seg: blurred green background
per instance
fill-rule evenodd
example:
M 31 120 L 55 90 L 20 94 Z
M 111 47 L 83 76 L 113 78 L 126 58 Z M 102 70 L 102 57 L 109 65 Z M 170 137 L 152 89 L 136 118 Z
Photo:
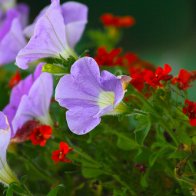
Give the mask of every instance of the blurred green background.
M 78 1 L 86 4 L 89 8 L 89 19 L 88 28 L 101 28 L 101 24 L 99 18 L 103 13 L 108 12 L 118 15 L 131 15 L 135 17 L 137 23 L 134 27 L 124 30 L 124 38 L 119 46 L 124 48 L 124 49 L 138 53 L 141 57 L 157 65 L 162 65 L 166 63 L 172 65 L 174 74 L 183 67 L 189 70 L 196 70 L 196 0 L 119 0 L 121 1 L 113 0 L 78 0 Z M 22 0 L 19 2 L 25 2 L 31 6 L 31 22 L 42 8 L 50 3 L 50 0 Z M 196 100 L 196 91 L 193 87 L 190 91 L 190 95 L 192 99 Z M 66 2 L 62 0 L 61 3 Z

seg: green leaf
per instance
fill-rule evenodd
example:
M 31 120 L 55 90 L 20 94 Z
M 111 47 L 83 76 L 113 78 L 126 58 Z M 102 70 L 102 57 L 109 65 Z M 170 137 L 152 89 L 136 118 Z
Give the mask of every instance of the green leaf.
M 44 62 L 48 64 L 56 64 L 63 65 L 63 63 L 65 60 L 60 57 L 61 58 L 55 57 L 48 57 L 41 59 L 41 62 Z
M 65 75 L 63 74 L 67 73 L 67 70 L 63 67 L 51 64 L 45 64 L 42 69 L 43 72 L 45 72 L 53 74 L 60 74 Z
M 61 188 L 64 188 L 64 185 L 61 184 L 59 185 L 50 191 L 47 195 L 48 196 L 57 196 L 58 193 Z
M 73 64 L 76 60 L 76 58 L 72 56 L 69 56 L 69 57 L 65 59 L 61 54 L 59 57 L 49 57 L 41 59 L 40 62 L 45 62 L 47 64 L 60 67 L 62 66 L 67 69 L 67 68 L 69 69 Z
M 192 139 L 193 144 L 196 144 L 196 136 L 193 136 Z
M 143 177 L 142 175 L 140 181 L 141 186 L 145 188 L 149 186 L 148 183 L 148 176 L 146 173 Z
M 163 147 L 163 148 L 152 153 L 149 158 L 149 163 L 150 167 L 152 167 L 158 158 L 164 155 L 164 154 L 168 154 L 169 152 L 169 148 L 166 146 L 167 147 Z
M 101 175 L 102 173 L 103 175 L 103 172 L 100 167 L 99 165 L 95 165 L 85 160 L 83 160 L 82 165 L 82 175 L 86 178 L 95 178 Z
M 10 184 L 6 191 L 6 196 L 11 196 L 16 195 L 14 193 L 22 194 L 26 194 L 26 191 L 16 183 L 11 183 L 13 184 Z
M 14 191 L 13 190 L 13 186 L 10 185 L 7 190 L 6 192 L 6 196 L 13 196 Z
M 113 196 L 127 196 L 127 190 L 125 189 L 122 189 L 118 190 L 113 190 Z
M 127 151 L 139 148 L 139 145 L 133 140 L 132 139 L 125 136 L 118 135 L 117 144 L 118 147 L 123 150 Z
M 73 65 L 76 60 L 77 59 L 72 56 L 70 56 L 66 59 L 65 60 L 61 55 L 60 57 L 63 61 L 64 59 L 63 63 L 63 66 L 67 68 L 69 68 Z
M 140 118 L 138 120 L 138 125 L 135 130 L 134 133 L 135 133 L 135 137 L 136 141 L 138 144 L 143 145 L 144 141 L 148 134 L 150 130 L 151 126 L 151 122 L 149 117 L 147 116 L 140 116 Z
M 95 178 L 103 174 L 103 171 L 100 169 L 91 167 L 87 167 L 83 166 L 82 169 L 82 175 L 86 178 Z
M 177 151 L 173 153 L 172 153 L 167 157 L 170 159 L 182 159 L 186 158 L 189 154 L 189 153 L 182 151 Z
M 192 141 L 190 137 L 187 133 L 188 132 L 182 131 L 181 130 L 179 134 L 178 132 L 178 138 L 179 142 L 184 144 L 191 145 L 192 143 Z

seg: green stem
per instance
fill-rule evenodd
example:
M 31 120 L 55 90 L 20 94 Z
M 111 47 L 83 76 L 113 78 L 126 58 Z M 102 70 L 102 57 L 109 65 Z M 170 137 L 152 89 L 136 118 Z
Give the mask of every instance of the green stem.
M 100 165 L 100 163 L 99 163 L 93 159 L 88 155 L 77 148 L 77 150 L 74 146 L 74 151 L 80 155 L 85 159 L 89 161 L 95 165 L 99 166 L 106 175 L 111 176 L 120 184 L 126 188 L 131 194 L 132 195 L 136 195 L 133 190 L 131 190 L 129 186 L 122 180 L 121 179 L 118 175 L 115 174 L 114 175 L 112 171 L 104 165 Z
M 120 184 L 126 188 L 129 192 L 131 195 L 136 196 L 136 193 L 132 190 L 131 190 L 129 185 L 128 185 L 123 181 L 121 179 L 118 175 L 111 175 L 118 183 L 119 181 L 119 185 Z
M 170 127 L 167 126 L 168 122 L 165 122 L 162 117 L 162 116 L 158 115 L 160 114 L 156 112 L 158 111 L 155 111 L 152 105 L 146 100 L 145 99 L 142 95 L 142 94 L 138 92 L 138 91 L 133 88 L 134 89 L 132 89 L 134 93 L 141 102 L 146 106 L 147 106 L 152 113 L 152 115 L 156 120 L 157 118 L 159 122 L 162 127 L 167 130 L 167 131 L 171 137 L 174 142 L 176 146 L 179 146 L 179 142 L 176 137 L 173 131 Z M 188 165 L 192 173 L 193 172 L 194 174 L 194 169 L 190 161 L 188 161 Z M 169 114 L 170 113 L 166 111 L 166 112 L 169 117 L 171 121 L 174 118 Z M 181 181 L 183 181 L 187 183 L 193 185 L 190 182 L 184 179 L 182 180 L 181 178 Z
M 148 107 L 151 112 L 151 114 L 156 120 L 157 118 L 159 122 L 163 128 L 167 130 L 174 142 L 176 146 L 178 146 L 178 142 L 173 132 L 170 128 L 170 127 L 167 126 L 167 122 L 164 122 L 164 120 L 162 120 L 162 116 L 160 116 L 158 112 L 155 110 L 154 109 L 152 105 L 144 98 L 142 94 L 133 88 L 132 89 L 132 90 L 139 100 L 147 107 Z
M 50 184 L 53 184 L 53 179 L 52 181 L 51 176 L 48 176 L 45 172 L 44 174 L 43 169 L 41 169 L 35 164 L 33 164 L 35 163 L 31 161 L 33 160 L 31 160 L 26 156 L 22 153 L 23 156 L 20 156 L 20 158 L 26 161 L 28 161 L 28 163 L 32 168 L 35 172 L 36 171 L 39 176 L 45 180 Z
M 33 196 L 33 195 L 25 184 L 23 184 L 23 188 L 24 187 L 26 191 L 29 196 Z

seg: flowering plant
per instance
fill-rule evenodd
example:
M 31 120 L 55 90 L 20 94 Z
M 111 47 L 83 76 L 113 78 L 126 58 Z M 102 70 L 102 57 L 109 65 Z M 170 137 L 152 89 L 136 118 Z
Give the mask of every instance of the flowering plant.
M 196 195 L 196 167 L 195 163 L 196 143 L 196 102 L 188 97 L 187 89 L 192 88 L 196 75 L 196 71 L 181 69 L 177 75 L 173 74 L 171 65 L 167 64 L 158 67 L 144 60 L 133 52 L 125 52 L 120 48 L 116 48 L 124 29 L 135 25 L 135 19 L 131 16 L 118 16 L 108 13 L 101 16 L 101 21 L 104 27 L 102 30 L 90 30 L 85 32 L 92 47 L 84 48 L 79 52 L 75 48 L 84 32 L 87 23 L 88 9 L 86 5 L 75 2 L 67 2 L 61 5 L 59 0 L 52 0 L 50 5 L 43 9 L 32 24 L 28 25 L 28 18 L 29 8 L 24 4 L 15 4 L 13 0 L 6 1 L 0 0 L 0 90 L 1 94 L 0 111 L 0 173 L 1 191 L 7 195 L 47 195 L 51 196 L 60 195 L 113 195 L 117 196 L 134 195 L 159 195 L 163 192 L 167 195 Z

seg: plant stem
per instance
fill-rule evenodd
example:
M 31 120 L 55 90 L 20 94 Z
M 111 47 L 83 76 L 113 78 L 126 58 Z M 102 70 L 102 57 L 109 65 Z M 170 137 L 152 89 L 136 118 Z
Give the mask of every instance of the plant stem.
M 53 184 L 53 179 L 52 181 L 51 176 L 49 176 L 42 171 L 44 170 L 41 169 L 36 165 L 31 161 L 33 160 L 29 160 L 29 158 L 23 154 L 22 153 L 23 157 L 21 156 L 20 158 L 26 161 L 28 161 L 28 163 L 32 168 L 33 169 L 38 173 L 40 177 L 47 181 L 49 184 Z
M 176 146 L 178 146 L 178 142 L 174 134 L 173 135 L 173 131 L 167 126 L 167 123 L 162 120 L 162 116 L 160 116 L 158 112 L 155 110 L 154 109 L 152 105 L 144 98 L 142 94 L 133 88 L 132 89 L 134 93 L 141 102 L 147 107 L 148 107 L 151 112 L 151 114 L 156 120 L 157 118 L 162 127 L 168 131 Z
M 130 189 L 129 185 L 128 185 L 123 181 L 121 179 L 118 175 L 112 175 L 113 178 L 128 190 L 131 195 L 136 196 L 136 193 L 132 190 Z
M 137 194 L 132 190 L 130 188 L 118 175 L 112 173 L 115 173 L 109 169 L 109 168 L 104 165 L 99 163 L 93 159 L 88 155 L 77 148 L 78 149 L 74 148 L 74 151 L 78 153 L 80 155 L 85 159 L 89 161 L 95 165 L 99 166 L 105 175 L 111 176 L 120 184 L 128 190 L 131 194 L 131 195 L 135 196 Z

